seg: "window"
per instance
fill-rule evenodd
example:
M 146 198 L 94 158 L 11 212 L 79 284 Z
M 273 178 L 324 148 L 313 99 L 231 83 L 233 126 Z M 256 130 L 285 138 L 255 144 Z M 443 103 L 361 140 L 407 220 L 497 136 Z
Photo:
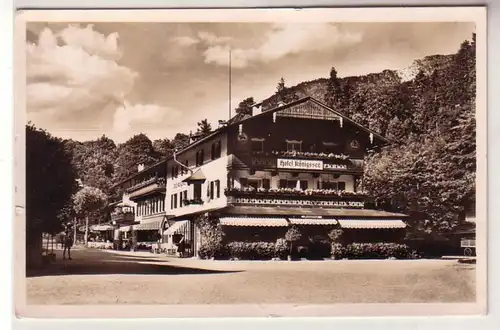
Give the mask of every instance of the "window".
M 204 151 L 203 149 L 198 151 L 197 150 L 196 157 L 196 166 L 200 166 L 203 165 L 204 161 Z
M 249 179 L 248 182 L 248 187 L 251 187 L 255 189 L 256 191 L 259 187 L 259 185 L 260 181 L 255 179 Z
M 209 195 L 210 199 L 213 199 L 214 197 L 214 189 L 215 183 L 216 182 L 212 181 L 210 183 Z
M 194 184 L 193 190 L 194 190 L 193 194 L 193 198 L 196 200 L 201 200 L 202 198 L 202 185 L 198 183 L 199 184 Z
M 297 187 L 297 180 L 294 180 L 280 179 L 279 183 L 279 187 L 282 188 L 288 188 L 293 189 Z
M 341 150 L 339 150 L 339 145 L 335 143 L 331 142 L 323 142 L 323 151 L 326 153 L 337 153 Z
M 174 194 L 174 208 L 177 208 L 177 194 Z
M 216 198 L 220 198 L 220 180 L 216 180 L 215 182 L 216 194 Z
M 296 151 L 301 152 L 302 148 L 302 141 L 292 141 L 288 140 L 286 141 L 287 147 L 287 151 Z
M 256 152 L 263 152 L 264 150 L 264 139 L 253 138 L 251 142 L 251 151 Z
M 307 190 L 308 188 L 308 181 L 306 180 L 300 180 L 300 188 L 303 190 Z
M 239 181 L 242 188 L 244 188 L 248 186 L 248 179 L 246 178 L 240 178 Z
M 265 189 L 270 189 L 270 180 L 268 179 L 263 179 L 262 182 L 262 187 Z
M 179 173 L 179 171 L 178 166 L 172 166 L 171 170 L 171 174 L 172 178 L 177 178 L 177 177 Z
M 343 191 L 345 191 L 346 184 L 344 183 L 346 182 L 338 182 L 338 190 Z
M 183 197 L 182 193 L 179 193 L 179 207 L 183 207 Z
M 221 156 L 221 141 L 218 141 L 216 144 L 215 150 L 215 154 L 216 158 L 220 158 Z
M 346 183 L 344 182 L 322 182 L 322 189 L 335 190 L 345 191 Z

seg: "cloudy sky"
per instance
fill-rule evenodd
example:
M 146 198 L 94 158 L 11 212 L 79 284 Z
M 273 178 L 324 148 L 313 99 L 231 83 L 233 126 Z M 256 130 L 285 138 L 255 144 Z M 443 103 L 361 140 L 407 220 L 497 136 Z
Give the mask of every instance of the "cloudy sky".
M 196 121 L 206 118 L 216 127 L 217 120 L 228 118 L 228 48 L 232 48 L 232 108 L 249 95 L 260 101 L 272 94 L 280 77 L 284 77 L 288 87 L 304 81 L 328 76 L 331 67 L 335 65 L 340 77 L 405 68 L 418 58 L 428 55 L 455 53 L 463 40 L 470 39 L 474 30 L 473 24 L 461 23 L 347 23 L 337 24 L 315 23 L 303 24 L 231 23 L 123 23 L 65 24 L 29 23 L 27 34 L 27 92 L 28 120 L 59 137 L 87 140 L 106 134 L 119 143 L 140 132 L 147 134 L 151 139 L 172 137 L 178 132 L 196 131 Z

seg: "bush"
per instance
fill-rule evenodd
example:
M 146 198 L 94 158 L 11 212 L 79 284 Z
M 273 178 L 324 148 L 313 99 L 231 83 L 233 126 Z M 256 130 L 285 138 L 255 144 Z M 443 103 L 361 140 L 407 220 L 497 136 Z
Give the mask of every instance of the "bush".
M 275 244 L 275 252 L 274 257 L 276 257 L 282 259 L 286 259 L 288 251 L 288 244 L 285 238 L 278 238 Z
M 225 259 L 227 258 L 229 254 L 226 247 L 222 245 L 218 245 L 216 246 L 209 244 L 202 244 L 199 249 L 198 252 L 198 256 L 202 259 L 212 259 L 210 258 L 219 259 Z
M 232 242 L 227 245 L 228 253 L 231 258 L 235 258 L 248 260 L 265 259 L 269 259 L 273 258 L 276 254 L 276 244 L 268 242 Z
M 416 252 L 411 250 L 407 245 L 394 243 L 353 243 L 343 247 L 338 244 L 332 245 L 332 256 L 336 259 L 348 258 L 349 259 L 385 259 L 389 258 L 404 259 L 414 259 L 419 257 Z

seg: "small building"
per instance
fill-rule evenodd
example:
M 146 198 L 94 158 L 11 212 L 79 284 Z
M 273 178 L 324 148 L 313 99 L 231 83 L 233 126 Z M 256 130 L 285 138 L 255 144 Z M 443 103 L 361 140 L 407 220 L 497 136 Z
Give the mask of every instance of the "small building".
M 273 241 L 283 236 L 289 226 L 298 226 L 305 237 L 326 236 L 331 229 L 341 227 L 344 231 L 345 240 L 363 242 L 383 241 L 392 242 L 405 238 L 406 215 L 365 208 L 367 197 L 363 190 L 363 176 L 364 156 L 371 150 L 376 151 L 389 142 L 385 138 L 311 97 L 307 97 L 264 112 L 254 106 L 252 115 L 238 115 L 211 133 L 194 141 L 166 161 L 166 198 L 165 211 L 169 218 L 169 228 L 164 231 L 163 244 L 167 250 L 174 251 L 180 233 L 188 247 L 188 255 L 195 256 L 203 240 L 193 220 L 202 213 L 217 219 L 226 233 L 226 240 L 243 241 Z
M 115 244 L 115 248 L 119 248 L 150 249 L 158 240 L 159 230 L 165 221 L 166 167 L 166 161 L 163 160 L 147 168 L 139 164 L 137 173 L 115 185 L 121 193 L 119 196 L 115 196 L 109 205 L 112 207 L 111 217 L 112 222 L 115 227 L 114 238 Z

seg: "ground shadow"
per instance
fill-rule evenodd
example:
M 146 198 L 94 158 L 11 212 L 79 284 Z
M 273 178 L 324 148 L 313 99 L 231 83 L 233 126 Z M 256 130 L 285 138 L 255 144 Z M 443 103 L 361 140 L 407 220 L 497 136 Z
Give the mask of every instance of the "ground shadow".
M 237 273 L 243 271 L 237 270 L 215 270 L 169 264 L 167 260 L 158 258 L 156 259 L 148 257 L 128 255 L 121 255 L 99 251 L 88 251 L 76 251 L 72 254 L 73 260 L 62 260 L 58 254 L 56 262 L 37 269 L 26 270 L 26 277 L 56 276 L 67 275 L 110 275 L 114 274 L 133 275 L 185 275 Z

